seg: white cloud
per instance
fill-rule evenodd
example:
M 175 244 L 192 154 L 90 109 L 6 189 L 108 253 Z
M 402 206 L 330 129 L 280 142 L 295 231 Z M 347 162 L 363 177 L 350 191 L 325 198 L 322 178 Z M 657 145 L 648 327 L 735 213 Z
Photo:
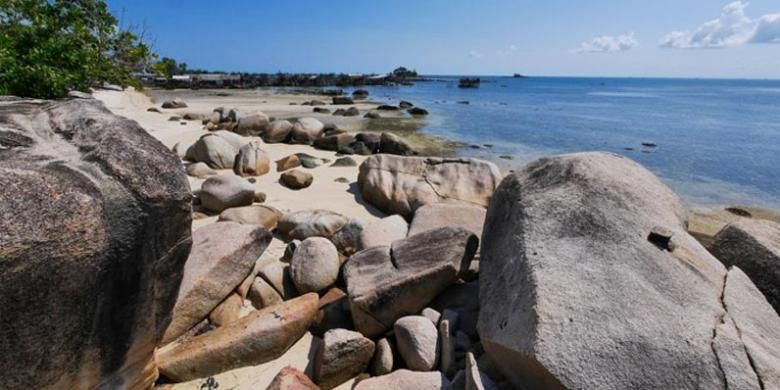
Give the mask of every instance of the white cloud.
M 636 47 L 639 43 L 635 38 L 635 34 L 633 33 L 617 36 L 611 36 L 607 35 L 594 38 L 591 41 L 583 42 L 579 48 L 573 50 L 574 53 L 609 53 L 626 51 Z
M 516 45 L 512 44 L 505 49 L 500 49 L 496 51 L 496 55 L 500 57 L 508 56 L 512 55 L 516 52 L 518 51 L 518 47 Z
M 704 23 L 692 32 L 674 31 L 664 36 L 659 43 L 661 47 L 669 48 L 686 49 L 721 48 L 740 45 L 747 43 L 780 43 L 780 14 L 765 15 L 756 20 L 752 20 L 745 13 L 748 3 L 744 1 L 735 1 L 726 5 L 718 18 Z
M 479 52 L 474 50 L 472 50 L 469 52 L 469 56 L 472 58 L 481 58 L 482 56 L 483 55 Z

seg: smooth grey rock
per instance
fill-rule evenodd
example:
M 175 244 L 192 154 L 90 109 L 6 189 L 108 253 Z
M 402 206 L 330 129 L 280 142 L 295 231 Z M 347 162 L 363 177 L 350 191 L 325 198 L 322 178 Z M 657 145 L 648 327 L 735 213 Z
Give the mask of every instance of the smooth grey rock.
M 281 174 L 279 179 L 279 183 L 288 188 L 294 190 L 298 190 L 303 189 L 309 187 L 312 183 L 314 179 L 312 174 L 301 170 L 295 169 L 291 169 L 293 170 L 286 171 Z
M 437 311 L 436 310 L 429 307 L 427 307 L 422 310 L 421 315 L 429 319 L 434 325 L 438 326 L 441 316 L 441 314 Z
M 235 131 L 237 133 L 246 136 L 257 136 L 263 134 L 270 122 L 268 116 L 262 113 L 255 113 L 250 115 L 244 116 L 238 119 Z
M 737 308 L 746 306 L 723 304 L 726 268 L 686 232 L 686 211 L 678 198 L 653 174 L 627 158 L 607 153 L 581 153 L 540 159 L 504 179 L 489 207 L 484 228 L 479 278 L 481 309 L 479 316 L 480 345 L 514 386 L 530 389 L 551 388 L 626 388 L 727 389 L 727 378 L 745 378 L 754 375 L 744 351 L 761 349 L 767 357 L 777 353 L 780 343 L 770 338 L 749 340 L 733 338 L 737 332 L 722 331 L 730 322 L 753 321 Z M 671 251 L 648 241 L 649 233 L 659 226 L 671 232 L 675 245 Z M 780 326 L 766 318 L 763 325 L 770 332 L 780 331 Z M 743 344 L 746 348 L 727 348 L 728 342 Z
M 248 292 L 247 297 L 252 304 L 257 309 L 262 309 L 284 302 L 284 300 L 278 292 L 261 277 L 255 277 L 255 278 Z
M 397 320 L 393 327 L 399 354 L 409 369 L 417 371 L 431 371 L 438 368 L 439 354 L 439 336 L 436 326 L 432 324 L 430 320 L 422 316 L 406 316 Z
M 291 277 L 297 289 L 300 293 L 317 292 L 331 286 L 335 283 L 338 276 L 340 265 L 338 253 L 336 248 L 328 239 L 321 237 L 313 237 L 303 240 L 298 248 L 294 252 L 290 266 Z
M 354 388 L 354 390 L 407 390 L 411 389 L 420 390 L 445 390 L 449 388 L 449 380 L 441 373 L 436 371 L 430 372 L 417 372 L 403 369 L 384 375 L 370 378 L 359 382 Z
M 278 261 L 273 261 L 265 266 L 260 270 L 259 275 L 277 291 L 285 301 L 299 295 L 292 280 L 290 273 L 289 265 Z
M 443 319 L 438 323 L 440 354 L 440 363 L 439 368 L 445 375 L 450 376 L 454 373 L 456 360 L 455 357 L 455 345 L 451 330 L 449 319 Z
M 338 213 L 325 210 L 304 210 L 285 214 L 280 220 L 278 226 L 279 233 L 293 239 L 297 239 L 302 240 L 311 237 L 318 236 L 327 238 L 332 236 L 348 222 L 348 218 Z
M 238 148 L 233 145 L 230 141 L 216 134 L 207 134 L 201 138 L 188 148 L 185 156 L 187 160 L 195 162 L 202 162 L 215 169 L 232 169 L 235 161 L 235 157 L 238 152 Z
M 311 144 L 323 134 L 324 124 L 320 121 L 314 118 L 305 117 L 303 118 L 299 118 L 294 124 L 291 132 L 292 142 L 300 144 Z
M 369 248 L 377 246 L 390 246 L 394 241 L 406 238 L 409 226 L 407 222 L 399 215 L 393 215 L 369 224 L 363 229 L 360 235 L 361 248 Z
M 429 230 L 446 226 L 452 226 L 461 227 L 473 232 L 476 236 L 481 237 L 486 211 L 484 207 L 460 204 L 438 203 L 424 205 L 416 210 L 409 228 L 409 236 L 414 235 Z
M 371 363 L 370 369 L 372 376 L 380 376 L 392 372 L 394 364 L 394 358 L 392 348 L 387 338 L 382 338 L 376 342 L 376 347 L 374 356 Z
M 217 176 L 212 176 L 205 180 L 201 187 L 199 195 L 203 207 L 209 210 L 217 212 L 221 212 L 226 209 L 233 207 L 248 206 L 253 203 L 255 193 L 254 186 L 245 179 L 231 175 L 219 175 Z
M 206 163 L 200 162 L 190 164 L 186 166 L 186 171 L 189 176 L 200 178 L 204 178 L 218 174 L 217 171 L 209 167 Z
M 322 343 L 315 358 L 314 375 L 316 383 L 323 389 L 331 389 L 343 383 L 366 370 L 374 354 L 375 348 L 374 342 L 357 332 L 344 329 L 331 329 L 324 334 Z
M 389 214 L 399 214 L 411 221 L 416 209 L 426 204 L 447 201 L 487 207 L 494 191 L 501 179 L 501 175 L 494 163 L 473 159 L 406 157 L 383 155 L 374 155 L 366 159 L 359 167 L 358 185 L 364 200 Z
M 267 143 L 273 143 L 284 142 L 289 139 L 291 132 L 293 128 L 293 124 L 287 120 L 274 120 L 268 125 L 262 135 L 263 141 Z

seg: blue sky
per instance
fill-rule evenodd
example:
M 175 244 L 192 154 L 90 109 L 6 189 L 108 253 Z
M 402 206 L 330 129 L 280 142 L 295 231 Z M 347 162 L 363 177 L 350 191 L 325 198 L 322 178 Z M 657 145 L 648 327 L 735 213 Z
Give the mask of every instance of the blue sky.
M 532 75 L 780 78 L 780 0 L 727 1 L 707 0 L 616 0 L 585 1 L 565 0 L 428 0 L 379 2 L 375 1 L 263 0 L 108 0 L 109 7 L 128 25 L 145 25 L 158 53 L 186 62 L 192 67 L 233 71 L 284 72 L 385 72 L 403 64 L 426 74 L 476 74 L 483 75 L 520 73 Z

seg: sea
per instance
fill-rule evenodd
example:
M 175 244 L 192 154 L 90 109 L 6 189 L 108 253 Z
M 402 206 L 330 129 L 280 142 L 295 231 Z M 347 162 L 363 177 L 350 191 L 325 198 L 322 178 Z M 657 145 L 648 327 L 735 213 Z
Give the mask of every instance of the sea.
M 506 170 L 516 170 L 531 161 L 544 156 L 587 151 L 608 151 L 626 156 L 642 164 L 656 174 L 690 206 L 749 205 L 780 208 L 780 80 L 653 79 L 643 78 L 481 77 L 480 88 L 458 88 L 458 76 L 429 76 L 427 81 L 417 82 L 412 86 L 368 87 L 371 99 L 397 104 L 399 100 L 406 100 L 431 112 L 422 131 L 430 135 L 464 143 L 456 154 L 494 161 Z

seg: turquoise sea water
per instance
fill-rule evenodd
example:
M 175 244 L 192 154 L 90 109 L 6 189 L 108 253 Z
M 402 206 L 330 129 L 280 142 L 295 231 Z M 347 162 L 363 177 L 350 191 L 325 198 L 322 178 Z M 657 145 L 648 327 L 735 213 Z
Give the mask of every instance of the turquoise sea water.
M 615 152 L 632 158 L 656 173 L 690 205 L 700 206 L 738 203 L 780 208 L 780 81 L 598 78 L 539 78 L 483 77 L 481 87 L 476 89 L 457 89 L 457 77 L 431 77 L 438 81 L 420 82 L 410 87 L 368 87 L 372 99 L 397 103 L 401 98 L 431 111 L 424 132 L 473 145 L 459 150 L 462 155 L 490 159 L 509 169 L 517 169 L 526 163 L 541 156 L 583 151 L 599 150 Z M 644 147 L 643 142 L 655 143 L 657 147 Z M 513 156 L 512 160 L 499 159 L 501 155 Z

